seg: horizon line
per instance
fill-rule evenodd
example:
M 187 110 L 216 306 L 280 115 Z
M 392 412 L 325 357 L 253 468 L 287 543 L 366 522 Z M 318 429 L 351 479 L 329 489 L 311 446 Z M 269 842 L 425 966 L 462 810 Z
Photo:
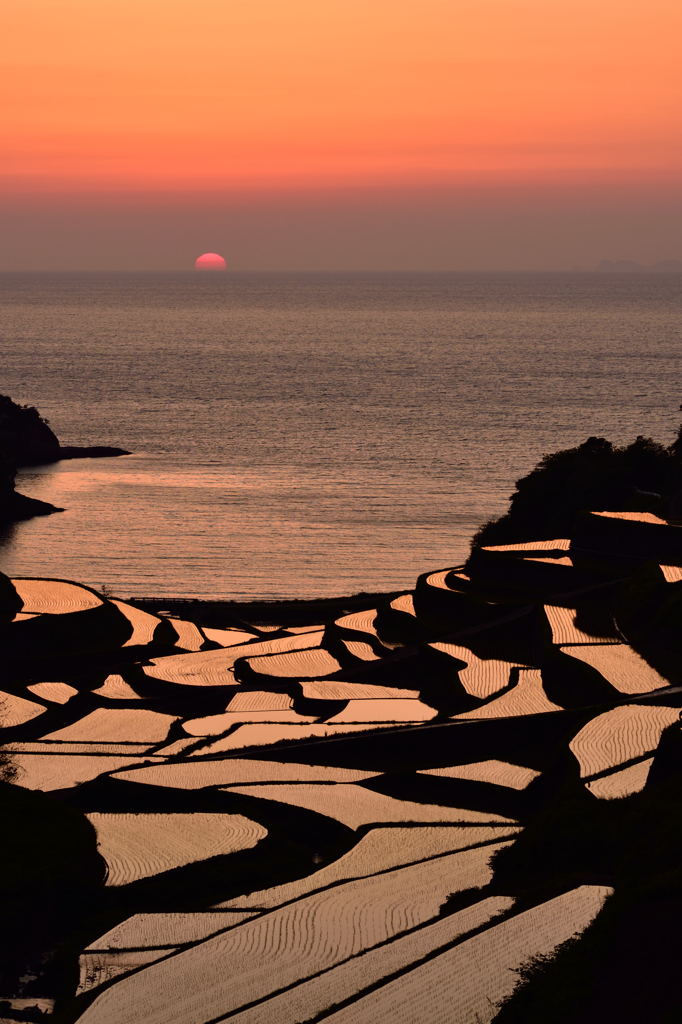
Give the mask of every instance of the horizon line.
M 107 268 L 78 267 L 0 268 L 0 275 L 31 274 L 184 274 L 201 278 L 217 279 L 244 274 L 423 274 L 538 274 L 590 273 L 631 275 L 639 273 L 661 275 L 682 273 L 682 260 L 660 262 L 680 262 L 680 267 L 663 267 L 656 262 L 649 264 L 626 260 L 603 261 L 617 264 L 612 268 L 596 264 L 591 266 L 537 267 L 449 268 L 445 267 L 425 268 L 353 268 L 349 267 L 329 268 L 284 268 L 280 267 L 264 268 L 239 267 L 218 271 L 208 271 L 196 270 L 193 266 L 169 268 L 140 267 L 136 268 L 113 267 Z M 617 266 L 632 262 L 632 266 Z

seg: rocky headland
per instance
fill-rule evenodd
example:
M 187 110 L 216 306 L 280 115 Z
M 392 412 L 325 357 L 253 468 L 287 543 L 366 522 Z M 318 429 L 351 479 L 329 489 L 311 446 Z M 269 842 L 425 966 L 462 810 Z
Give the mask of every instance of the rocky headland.
M 22 494 L 16 490 L 16 472 L 30 466 L 50 464 L 65 459 L 107 457 L 131 454 L 122 448 L 98 445 L 90 446 L 62 445 L 47 421 L 40 414 L 36 408 L 16 403 L 8 396 L 0 395 L 0 526 L 10 523 L 62 510 L 53 505 Z

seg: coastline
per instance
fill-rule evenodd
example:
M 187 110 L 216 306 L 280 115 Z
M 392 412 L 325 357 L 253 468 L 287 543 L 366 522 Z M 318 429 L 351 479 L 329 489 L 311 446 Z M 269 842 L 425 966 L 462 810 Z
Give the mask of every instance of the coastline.
M 240 601 L 236 600 L 210 600 L 197 598 L 127 597 L 120 599 L 142 610 L 155 613 L 167 611 L 196 623 L 217 627 L 247 622 L 254 625 L 270 625 L 289 626 L 306 625 L 353 612 L 371 608 L 381 601 L 390 601 L 405 592 L 399 590 L 388 592 L 361 592 L 351 595 L 326 598 Z
M 63 445 L 46 420 L 35 407 L 16 403 L 7 395 L 0 395 L 0 526 L 6 526 L 38 516 L 49 515 L 66 509 L 24 494 L 16 489 L 16 480 L 22 469 L 42 465 L 50 465 L 66 459 L 117 457 L 132 454 L 128 450 L 108 445 L 89 445 L 85 446 Z

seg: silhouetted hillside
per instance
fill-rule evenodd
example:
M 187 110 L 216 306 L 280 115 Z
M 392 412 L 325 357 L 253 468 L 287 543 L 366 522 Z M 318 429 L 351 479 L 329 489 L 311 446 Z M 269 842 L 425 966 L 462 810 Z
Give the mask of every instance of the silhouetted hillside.
M 0 448 L 12 461 L 16 467 L 32 465 L 54 461 L 59 458 L 60 443 L 48 423 L 34 407 L 16 404 L 9 396 L 0 395 Z
M 55 511 L 60 511 L 55 506 L 26 496 L 16 491 L 15 486 L 16 469 L 13 463 L 4 450 L 0 449 L 0 525 L 22 520 L 38 515 L 48 514 Z
M 9 396 L 0 395 L 0 525 L 61 510 L 50 504 L 20 494 L 15 488 L 16 470 L 28 466 L 51 463 L 68 458 L 114 456 L 128 454 L 124 449 L 101 446 L 78 447 L 61 445 L 58 438 L 36 408 L 14 402 Z
M 652 511 L 666 518 L 676 519 L 679 515 L 682 478 L 682 429 L 675 442 L 667 448 L 648 437 L 640 436 L 628 446 L 617 447 L 605 438 L 592 437 L 577 447 L 544 456 L 532 472 L 518 481 L 506 515 L 483 526 L 474 537 L 473 547 L 518 542 L 533 539 L 549 539 L 570 536 L 576 513 L 582 511 Z
M 0 894 L 3 910 L 3 935 L 0 977 L 3 993 L 11 992 L 31 996 L 33 978 L 40 976 L 42 991 L 57 996 L 68 983 L 72 936 L 103 890 L 104 864 L 97 850 L 95 830 L 82 813 L 49 796 L 0 780 L 0 813 L 5 826 L 3 842 L 0 846 Z

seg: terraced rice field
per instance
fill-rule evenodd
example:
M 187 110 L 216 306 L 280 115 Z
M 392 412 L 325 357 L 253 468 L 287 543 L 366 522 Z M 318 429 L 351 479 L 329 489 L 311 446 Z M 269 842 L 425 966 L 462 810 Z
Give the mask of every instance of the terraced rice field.
M 170 727 L 177 719 L 171 716 L 145 709 L 107 709 L 96 709 L 78 721 L 48 734 L 43 738 L 47 740 L 59 740 L 81 742 L 160 742 L 167 737 Z
M 640 511 L 601 511 L 591 513 L 592 515 L 601 517 L 634 522 L 638 522 L 661 526 L 668 526 L 667 521 L 652 513 Z
M 601 799 L 618 799 L 630 796 L 641 791 L 646 784 L 654 758 L 647 758 L 642 761 L 620 770 L 587 782 L 587 789 L 595 796 Z
M 223 753 L 253 747 L 266 747 L 285 742 L 302 743 L 311 740 L 315 741 L 351 733 L 391 727 L 396 723 L 357 723 L 325 724 L 314 722 L 310 724 L 247 724 L 238 726 L 234 731 L 201 748 L 200 753 L 204 755 Z
M 419 700 L 407 699 L 403 698 L 350 700 L 342 711 L 326 720 L 331 724 L 350 722 L 381 722 L 390 723 L 427 721 L 435 717 L 436 711 Z
M 222 714 L 214 715 L 199 719 L 193 719 L 183 723 L 183 730 L 191 736 L 199 737 L 206 736 L 219 736 L 225 734 L 231 729 L 244 723 L 256 723 L 265 724 L 280 723 L 300 725 L 316 721 L 314 717 L 300 715 L 291 708 L 283 710 L 277 710 L 229 711 Z
M 544 690 L 540 669 L 520 669 L 517 682 L 513 688 L 487 703 L 470 711 L 452 716 L 459 720 L 530 715 L 561 710 L 560 706 L 550 701 Z
M 274 1021 L 290 1024 L 309 1019 L 335 1005 L 358 996 L 362 991 L 381 982 L 396 973 L 407 971 L 413 964 L 442 947 L 452 943 L 468 933 L 494 922 L 496 918 L 510 910 L 514 902 L 511 898 L 498 896 L 479 901 L 456 914 L 435 921 L 363 953 L 329 970 L 230 1018 L 236 1024 L 270 1024 Z
M 373 662 L 378 660 L 379 656 L 374 650 L 368 642 L 348 639 L 341 639 L 340 644 L 350 658 L 360 662 Z M 346 659 L 344 654 L 344 664 Z
M 218 644 L 222 647 L 228 647 L 248 643 L 257 638 L 257 634 L 241 630 L 228 628 L 226 629 L 203 626 L 202 631 L 208 640 Z
M 18 771 L 17 784 L 27 789 L 40 790 L 45 792 L 62 789 L 70 789 L 90 781 L 106 773 L 141 763 L 145 760 L 145 755 L 133 756 L 118 756 L 83 754 L 61 754 L 52 752 L 44 754 L 12 754 L 12 760 Z
M 407 594 L 400 595 L 391 601 L 389 606 L 393 610 L 412 617 L 416 619 L 416 615 L 414 606 L 413 593 L 405 593 Z
M 194 1024 L 215 1019 L 268 996 L 433 919 L 452 890 L 478 888 L 490 879 L 490 848 L 459 853 L 373 877 L 336 886 L 257 917 L 123 979 L 114 989 L 104 991 L 80 1017 L 84 1024 L 127 1024 L 142 1018 L 148 1024 Z
M 451 592 L 451 588 L 447 585 L 447 578 L 452 570 L 451 568 L 447 568 L 428 574 L 425 580 L 425 585 L 432 590 L 437 591 L 442 591 Z
M 12 694 L 0 692 L 0 714 L 4 727 L 11 727 L 22 724 L 36 718 L 44 713 L 45 709 L 43 705 Z
M 543 796 L 561 781 L 558 801 L 591 792 L 590 814 L 614 815 L 605 802 L 641 793 L 625 808 L 634 815 L 659 798 L 675 746 L 682 699 L 627 643 L 589 632 L 597 603 L 591 590 L 580 610 L 555 606 L 548 592 L 539 594 L 548 621 L 540 624 L 540 644 L 514 640 L 528 601 L 511 580 L 502 610 L 512 628 L 499 634 L 507 658 L 531 658 L 531 662 L 482 658 L 465 645 L 439 641 L 423 605 L 432 607 L 441 637 L 454 636 L 459 624 L 446 618 L 472 599 L 478 612 L 498 614 L 471 560 L 471 576 L 446 568 L 419 578 L 417 606 L 412 592 L 318 625 L 232 627 L 202 627 L 162 612 L 165 619 L 59 579 L 17 581 L 27 604 L 12 624 L 18 638 L 0 707 L 7 734 L 0 750 L 18 771 L 17 786 L 57 793 L 51 799 L 89 817 L 108 868 L 108 889 L 83 910 L 79 992 L 89 997 L 64 1005 L 73 1024 L 298 1024 L 302 1022 L 470 1024 L 492 1020 L 528 957 L 547 954 L 594 919 L 610 889 L 590 885 L 596 866 L 578 864 L 574 891 L 546 900 L 554 880 L 542 877 L 535 908 L 525 878 L 516 887 L 512 856 L 491 865 L 492 855 L 519 837 L 543 851 Z M 500 567 L 527 559 L 569 567 L 568 539 L 498 546 Z M 46 637 L 60 624 L 73 652 L 26 652 L 27 616 L 53 615 Z M 477 707 L 446 720 L 463 688 Z M 670 706 L 627 700 L 657 689 Z M 571 701 L 569 658 L 575 660 L 575 698 L 566 711 L 551 699 Z M 96 608 L 96 650 L 89 646 L 89 612 Z M 669 583 L 682 580 L 682 568 L 661 566 Z
M 116 777 L 128 782 L 139 782 L 140 784 L 183 789 L 199 789 L 268 782 L 283 783 L 314 782 L 356 782 L 374 776 L 375 772 L 349 768 L 341 768 L 283 762 L 236 758 L 206 760 L 194 759 L 181 762 L 147 766 L 131 771 L 117 772 Z
M 168 620 L 172 626 L 177 636 L 177 641 L 176 646 L 184 651 L 193 652 L 198 652 L 205 646 L 206 639 L 202 632 L 194 623 L 174 617 L 167 616 Z
M 326 625 L 322 624 L 318 624 L 314 625 L 286 626 L 286 633 L 291 634 L 311 633 L 324 631 Z
M 123 646 L 144 646 L 153 643 L 154 633 L 161 621 L 158 617 L 122 601 L 111 599 L 110 603 L 114 605 L 128 620 L 132 628 L 132 634 Z
M 102 985 L 116 981 L 127 975 L 168 955 L 170 950 L 166 948 L 150 949 L 141 950 L 89 951 L 82 953 L 79 959 L 79 983 L 76 994 L 79 995 L 90 992 Z
M 680 709 L 676 707 L 669 707 L 642 705 L 623 705 L 602 713 L 585 725 L 570 742 L 569 747 L 579 762 L 581 777 L 588 777 L 629 761 L 641 758 L 652 753 L 658 746 L 663 730 L 679 721 Z
M 363 835 L 347 853 L 329 865 L 302 879 L 227 901 L 217 906 L 242 910 L 261 908 L 270 909 L 344 881 L 371 877 L 399 867 L 421 862 L 478 846 L 487 848 L 489 858 L 500 842 L 513 836 L 521 830 L 518 826 L 495 828 L 492 837 L 490 828 L 480 826 L 432 825 L 405 827 L 388 825 L 375 828 Z
M 244 792 L 251 796 L 271 800 L 284 800 L 289 804 L 309 809 L 323 815 L 332 816 L 338 821 L 354 829 L 382 822 L 391 823 L 416 822 L 420 823 L 435 822 L 471 824 L 508 825 L 512 820 L 496 814 L 465 808 L 446 807 L 430 804 L 420 804 L 398 799 L 351 784 L 339 783 L 330 791 L 328 787 L 312 784 L 292 784 L 283 792 L 278 787 L 267 784 L 249 788 L 233 787 L 232 792 Z
M 633 649 L 624 644 L 608 644 L 604 645 L 580 645 L 575 647 L 565 646 L 561 648 L 564 653 L 595 668 L 613 686 L 622 693 L 631 695 L 649 692 L 668 686 L 669 682 L 644 661 Z
M 330 1024 L 391 1024 L 412 1022 L 418 1019 L 428 1020 L 432 1024 L 451 1024 L 455 1021 L 488 1023 L 494 1019 L 499 1003 L 512 992 L 518 981 L 517 969 L 531 958 L 549 954 L 562 942 L 585 929 L 598 913 L 611 890 L 605 887 L 583 886 L 522 914 L 514 916 L 449 949 L 341 1010 L 323 1017 Z
M 109 700 L 139 700 L 141 699 L 134 689 L 126 682 L 120 674 L 110 674 L 105 680 L 102 685 L 92 692 L 102 698 Z
M 203 738 L 197 737 L 185 737 L 174 740 L 169 743 L 164 743 L 153 748 L 155 756 L 162 756 L 165 758 L 174 758 L 185 754 L 186 751 L 189 757 L 192 751 L 203 743 Z
M 540 562 L 545 564 L 562 566 L 572 568 L 573 566 L 573 560 L 568 554 L 563 556 L 555 557 L 533 556 L 529 556 L 522 561 L 527 562 Z
M 262 826 L 240 815 L 197 813 L 190 814 L 107 814 L 92 812 L 87 815 L 97 832 L 98 849 L 106 861 L 108 870 L 107 885 L 120 886 L 214 856 L 250 849 L 267 834 Z
M 76 688 L 68 684 L 60 682 L 42 682 L 27 687 L 27 690 L 39 698 L 50 702 L 62 705 L 68 702 L 72 697 L 77 695 L 78 691 Z M 5 717 L 3 712 L 3 724 L 8 724 Z M 0 703 L 2 700 L 2 696 L 0 696 Z
M 464 662 L 465 666 L 457 669 L 459 680 L 470 695 L 484 700 L 509 686 L 513 667 L 522 667 L 521 663 L 510 662 L 497 659 L 484 659 L 477 656 L 465 646 L 446 642 L 435 642 L 429 645 L 433 649 L 448 655 L 456 662 Z
M 235 911 L 209 910 L 204 912 L 172 913 L 147 913 L 135 914 L 91 943 L 85 952 L 124 951 L 134 949 L 172 949 L 202 940 L 228 928 L 235 926 L 252 917 L 254 911 Z
M 61 614 L 84 611 L 102 605 L 103 599 L 92 590 L 70 582 L 53 579 L 13 578 L 12 583 L 23 603 L 22 612 L 33 614 Z
M 337 629 L 344 631 L 349 631 L 368 635 L 375 641 L 383 646 L 376 627 L 377 610 L 375 608 L 354 612 L 337 619 L 335 625 Z
M 461 569 L 451 569 L 448 573 L 446 578 L 451 589 L 459 587 L 463 589 L 471 584 L 471 580 L 469 575 Z
M 565 538 L 560 539 L 542 540 L 538 540 L 502 545 L 485 546 L 482 550 L 497 552 L 517 552 L 559 550 L 568 550 L 570 546 L 570 540 Z
M 514 789 L 519 791 L 524 789 L 541 773 L 529 768 L 498 760 L 488 760 L 440 768 L 422 769 L 420 774 L 446 778 L 465 779 Z
M 419 699 L 419 691 L 398 687 L 370 684 L 359 682 L 347 682 L 336 680 L 326 680 L 322 681 L 301 681 L 301 689 L 304 697 L 308 698 L 334 701 L 339 700 L 357 700 L 361 699 L 374 700 L 407 699 Z
M 667 583 L 674 583 L 682 581 L 682 566 L 661 565 L 660 569 Z
M 5 744 L 4 750 L 13 753 L 30 753 L 41 754 L 49 756 L 59 754 L 66 756 L 82 754 L 124 755 L 146 753 L 151 747 L 147 744 L 125 743 L 87 742 L 41 740 Z
M 586 631 L 576 625 L 576 609 L 553 605 L 544 605 L 545 611 L 552 630 L 552 642 L 558 646 L 581 644 L 614 644 L 618 642 L 612 638 L 605 638 Z
M 151 664 L 145 667 L 145 673 L 154 678 L 188 686 L 217 686 L 234 685 L 234 679 L 230 673 L 235 661 L 245 655 L 249 657 L 281 653 L 313 646 L 322 639 L 322 630 L 320 634 L 306 633 L 232 646 L 225 649 L 204 651 L 193 654 L 184 654 L 152 659 Z
M 232 713 L 248 711 L 280 711 L 287 710 L 293 707 L 293 699 L 284 693 L 265 691 L 245 690 L 234 694 L 228 705 L 227 710 Z
M 251 673 L 265 683 L 269 679 L 285 678 L 296 679 L 316 679 L 330 675 L 339 671 L 341 666 L 337 659 L 325 649 L 318 647 L 301 649 L 263 656 L 248 656 L 248 663 Z

